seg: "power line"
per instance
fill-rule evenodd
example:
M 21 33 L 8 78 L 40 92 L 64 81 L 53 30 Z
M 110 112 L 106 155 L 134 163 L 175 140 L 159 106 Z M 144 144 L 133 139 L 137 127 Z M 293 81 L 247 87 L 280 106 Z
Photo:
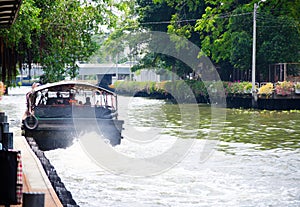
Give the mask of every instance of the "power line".
M 173 20 L 164 21 L 160 21 L 144 22 L 140 23 L 140 25 L 155 25 L 164 24 L 179 23 L 196 22 L 200 20 L 201 20 L 222 19 L 236 17 L 251 15 L 254 13 L 252 12 L 244 12 L 246 13 L 241 13 L 237 14 L 227 13 L 214 15 L 210 17 L 202 19 L 194 19 L 196 18 L 191 19 Z M 274 23 L 274 18 L 277 18 L 285 15 L 275 16 L 273 17 L 265 14 L 263 13 L 258 13 L 257 19 L 261 22 L 266 23 Z M 280 22 L 281 24 L 288 23 L 290 24 L 292 20 L 293 21 L 297 22 L 297 19 L 291 19 L 291 21 L 287 20 L 281 20 Z M 267 26 L 258 26 L 261 27 L 269 27 Z M 294 26 L 297 27 L 297 25 Z M 272 27 L 274 26 L 269 26 Z
M 294 24 L 289 24 L 291 23 L 287 24 L 289 23 L 285 24 L 274 24 L 274 22 L 271 24 L 262 25 L 258 25 L 256 26 L 262 28 L 266 28 L 271 27 L 269 28 L 274 27 L 280 28 L 287 27 L 292 27 L 290 28 L 294 27 L 295 28 L 300 27 L 298 25 Z
M 185 20 L 169 21 L 164 21 L 148 22 L 141 23 L 139 24 L 144 25 L 159 24 L 169 24 L 174 22 L 175 23 L 191 22 L 195 22 L 199 19 L 185 19 Z
M 202 20 L 200 19 L 182 19 L 184 20 L 180 20 L 174 21 L 175 20 L 163 21 L 147 22 L 139 23 L 142 25 L 148 25 L 163 24 L 178 23 L 191 22 L 195 22 L 199 20 Z M 243 16 L 252 14 L 252 12 L 246 12 L 248 13 L 232 14 L 228 13 L 217 15 L 215 15 L 211 17 L 205 19 L 205 20 L 212 19 L 216 19 L 214 18 L 221 19 L 235 17 L 239 16 Z

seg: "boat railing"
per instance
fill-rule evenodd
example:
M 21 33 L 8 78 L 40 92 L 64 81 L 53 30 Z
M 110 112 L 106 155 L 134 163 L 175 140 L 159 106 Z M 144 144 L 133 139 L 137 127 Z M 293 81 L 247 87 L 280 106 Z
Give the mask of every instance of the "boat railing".
M 34 115 L 38 118 L 98 118 L 111 119 L 116 117 L 117 116 L 117 112 L 113 108 L 103 107 L 94 106 L 78 105 L 67 105 L 60 104 L 56 105 L 40 105 L 34 108 Z

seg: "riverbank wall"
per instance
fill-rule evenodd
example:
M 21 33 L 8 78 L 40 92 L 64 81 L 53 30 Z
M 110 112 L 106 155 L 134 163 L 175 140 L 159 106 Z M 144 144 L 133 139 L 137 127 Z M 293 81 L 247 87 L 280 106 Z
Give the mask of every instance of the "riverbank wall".
M 179 80 L 181 81 L 156 83 L 152 82 L 118 82 L 115 84 L 113 89 L 117 94 L 122 95 L 138 97 L 146 97 L 156 99 L 162 99 L 167 100 L 173 103 L 192 103 L 219 104 L 228 108 L 243 108 L 248 109 L 253 108 L 264 110 L 300 110 L 300 94 L 295 92 L 295 88 L 289 89 L 289 93 L 283 94 L 275 90 L 277 85 L 274 83 L 274 88 L 269 91 L 268 94 L 258 94 L 256 106 L 254 108 L 252 103 L 251 83 L 247 82 L 238 82 L 234 83 L 228 82 L 224 82 L 218 85 L 214 82 L 205 82 L 189 80 L 187 81 Z M 194 95 L 191 97 L 190 93 L 185 93 L 185 88 L 181 85 L 187 85 Z M 260 89 L 264 89 L 265 83 Z M 213 102 L 210 97 L 213 96 Z M 259 91 L 260 88 L 256 89 Z
M 234 95 L 230 95 L 225 97 L 226 98 L 220 101 L 226 101 L 226 108 L 240 108 L 249 109 L 253 108 L 263 110 L 300 110 L 300 96 L 295 95 L 288 97 L 282 96 L 274 97 L 258 97 L 256 107 L 253 107 L 252 102 L 252 95 L 244 95 L 240 96 Z M 151 94 L 141 91 L 133 94 L 129 93 L 122 93 L 116 92 L 120 95 L 139 97 L 144 97 L 156 99 L 163 99 L 176 104 L 178 101 L 170 94 Z M 199 96 L 195 99 L 198 104 L 211 104 L 210 98 L 205 96 Z M 181 103 L 189 103 L 189 99 L 185 101 L 181 101 Z

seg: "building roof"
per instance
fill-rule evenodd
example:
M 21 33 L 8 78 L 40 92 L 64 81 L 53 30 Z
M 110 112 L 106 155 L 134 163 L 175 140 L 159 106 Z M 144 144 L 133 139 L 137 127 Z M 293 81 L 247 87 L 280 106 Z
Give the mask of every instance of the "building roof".
M 16 18 L 22 2 L 22 0 L 0 0 L 0 28 L 7 27 L 13 24 Z

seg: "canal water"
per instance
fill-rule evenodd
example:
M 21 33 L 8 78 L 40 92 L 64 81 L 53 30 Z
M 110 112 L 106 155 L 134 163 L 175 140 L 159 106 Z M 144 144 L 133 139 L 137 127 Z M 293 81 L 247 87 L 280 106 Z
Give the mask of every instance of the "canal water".
M 65 185 L 72 194 L 74 199 L 80 206 L 93 207 L 105 206 L 124 207 L 196 206 L 291 206 L 300 206 L 300 111 L 265 111 L 234 109 L 221 109 L 220 115 L 212 113 L 212 108 L 208 105 L 185 105 L 183 111 L 181 106 L 168 103 L 162 100 L 154 100 L 142 98 L 124 97 L 119 97 L 120 114 L 119 119 L 125 120 L 122 144 L 112 148 L 115 152 L 124 157 L 130 157 L 133 161 L 147 159 L 166 153 L 166 157 L 170 154 L 176 156 L 181 159 L 168 159 L 164 160 L 164 156 L 159 156 L 160 160 L 156 159 L 157 171 L 150 171 L 146 168 L 141 169 L 137 174 L 125 170 L 126 165 L 131 166 L 130 163 L 120 163 L 124 169 L 118 170 L 109 165 L 103 166 L 89 155 L 88 150 L 83 148 L 80 139 L 75 140 L 74 144 L 66 149 L 58 149 L 46 152 L 46 155 L 54 166 Z M 0 102 L 0 109 L 8 115 L 11 130 L 16 134 L 20 134 L 20 119 L 25 109 L 25 94 L 29 88 L 17 88 L 10 90 L 10 96 L 4 96 Z M 175 147 L 176 140 L 182 140 L 182 145 L 189 146 L 182 151 Z

